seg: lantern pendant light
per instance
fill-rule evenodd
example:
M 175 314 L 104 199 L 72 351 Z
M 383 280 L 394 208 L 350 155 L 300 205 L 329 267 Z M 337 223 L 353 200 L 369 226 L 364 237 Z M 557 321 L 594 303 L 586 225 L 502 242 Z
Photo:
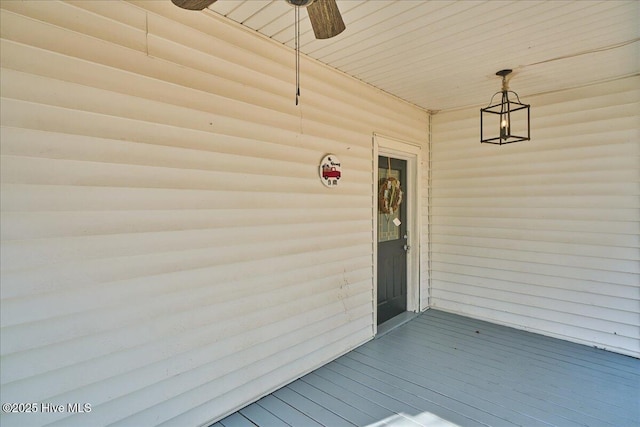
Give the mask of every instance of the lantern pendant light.
M 481 143 L 489 143 L 501 145 L 516 142 L 530 140 L 530 105 L 521 103 L 517 93 L 509 90 L 506 77 L 513 71 L 509 69 L 497 71 L 496 75 L 502 77 L 502 90 L 494 94 L 488 106 L 481 109 L 480 125 L 481 135 Z M 497 104 L 493 104 L 494 97 L 501 93 L 501 101 Z M 518 101 L 509 100 L 509 94 L 513 94 Z M 497 134 L 494 120 L 498 119 Z

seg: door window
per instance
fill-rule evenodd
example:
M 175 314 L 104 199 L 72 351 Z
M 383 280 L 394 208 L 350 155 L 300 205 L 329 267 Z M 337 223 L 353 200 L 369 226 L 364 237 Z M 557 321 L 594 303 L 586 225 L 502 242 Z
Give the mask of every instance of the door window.
M 378 242 L 383 242 L 400 239 L 400 227 L 396 224 L 400 221 L 399 214 L 399 210 L 389 214 L 381 212 L 378 208 Z M 379 179 L 378 186 L 378 196 L 380 192 L 380 186 L 386 177 L 392 177 L 398 180 L 401 178 L 399 169 L 379 168 L 378 175 Z

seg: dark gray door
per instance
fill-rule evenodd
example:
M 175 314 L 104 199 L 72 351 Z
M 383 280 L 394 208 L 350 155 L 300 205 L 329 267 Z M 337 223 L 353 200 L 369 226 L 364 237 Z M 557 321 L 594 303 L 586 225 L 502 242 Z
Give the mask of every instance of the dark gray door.
M 379 178 L 378 187 L 378 197 L 380 197 L 380 185 L 388 175 L 399 180 L 403 194 L 403 199 L 395 213 L 384 213 L 378 206 L 378 229 L 377 306 L 377 323 L 380 324 L 405 311 L 407 306 L 407 258 L 406 249 L 407 239 L 406 208 L 406 177 L 407 161 L 381 156 L 378 159 Z

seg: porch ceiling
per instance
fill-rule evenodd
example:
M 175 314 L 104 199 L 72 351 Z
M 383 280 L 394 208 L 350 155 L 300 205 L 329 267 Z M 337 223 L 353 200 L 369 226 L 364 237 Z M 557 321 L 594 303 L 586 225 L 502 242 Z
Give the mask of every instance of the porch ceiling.
M 512 87 L 522 98 L 536 94 L 592 84 L 635 74 L 639 72 L 640 1 L 520 1 L 336 0 L 347 27 L 342 34 L 327 40 L 315 40 L 305 9 L 301 13 L 301 51 L 309 56 L 418 106 L 430 110 L 445 110 L 471 106 L 484 106 L 500 87 L 500 80 L 494 72 L 507 68 L 514 69 Z M 210 6 L 212 10 L 293 48 L 294 44 L 294 9 L 283 0 L 218 0 Z

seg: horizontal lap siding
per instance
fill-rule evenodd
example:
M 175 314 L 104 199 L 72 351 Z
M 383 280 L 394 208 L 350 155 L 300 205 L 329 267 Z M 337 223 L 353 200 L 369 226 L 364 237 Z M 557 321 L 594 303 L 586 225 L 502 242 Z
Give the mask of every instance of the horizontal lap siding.
M 478 142 L 479 113 L 476 109 L 438 114 L 433 117 L 431 217 L 432 306 L 437 307 L 636 356 L 640 355 L 640 140 L 638 130 L 640 89 L 637 76 L 581 89 L 530 97 L 532 141 L 499 147 Z
M 189 13 L 168 2 L 2 2 L 2 96 L 2 159 L 2 310 L 2 402 L 91 403 L 91 414 L 2 414 L 2 425 L 108 425 L 197 425 L 214 420 L 288 382 L 370 338 L 373 330 L 372 273 L 373 131 L 417 141 L 426 137 L 427 114 L 303 57 L 301 106 L 294 106 L 294 60 L 292 51 L 207 13 Z M 344 178 L 338 188 L 326 189 L 318 179 L 318 162 L 329 151 L 341 157 Z

